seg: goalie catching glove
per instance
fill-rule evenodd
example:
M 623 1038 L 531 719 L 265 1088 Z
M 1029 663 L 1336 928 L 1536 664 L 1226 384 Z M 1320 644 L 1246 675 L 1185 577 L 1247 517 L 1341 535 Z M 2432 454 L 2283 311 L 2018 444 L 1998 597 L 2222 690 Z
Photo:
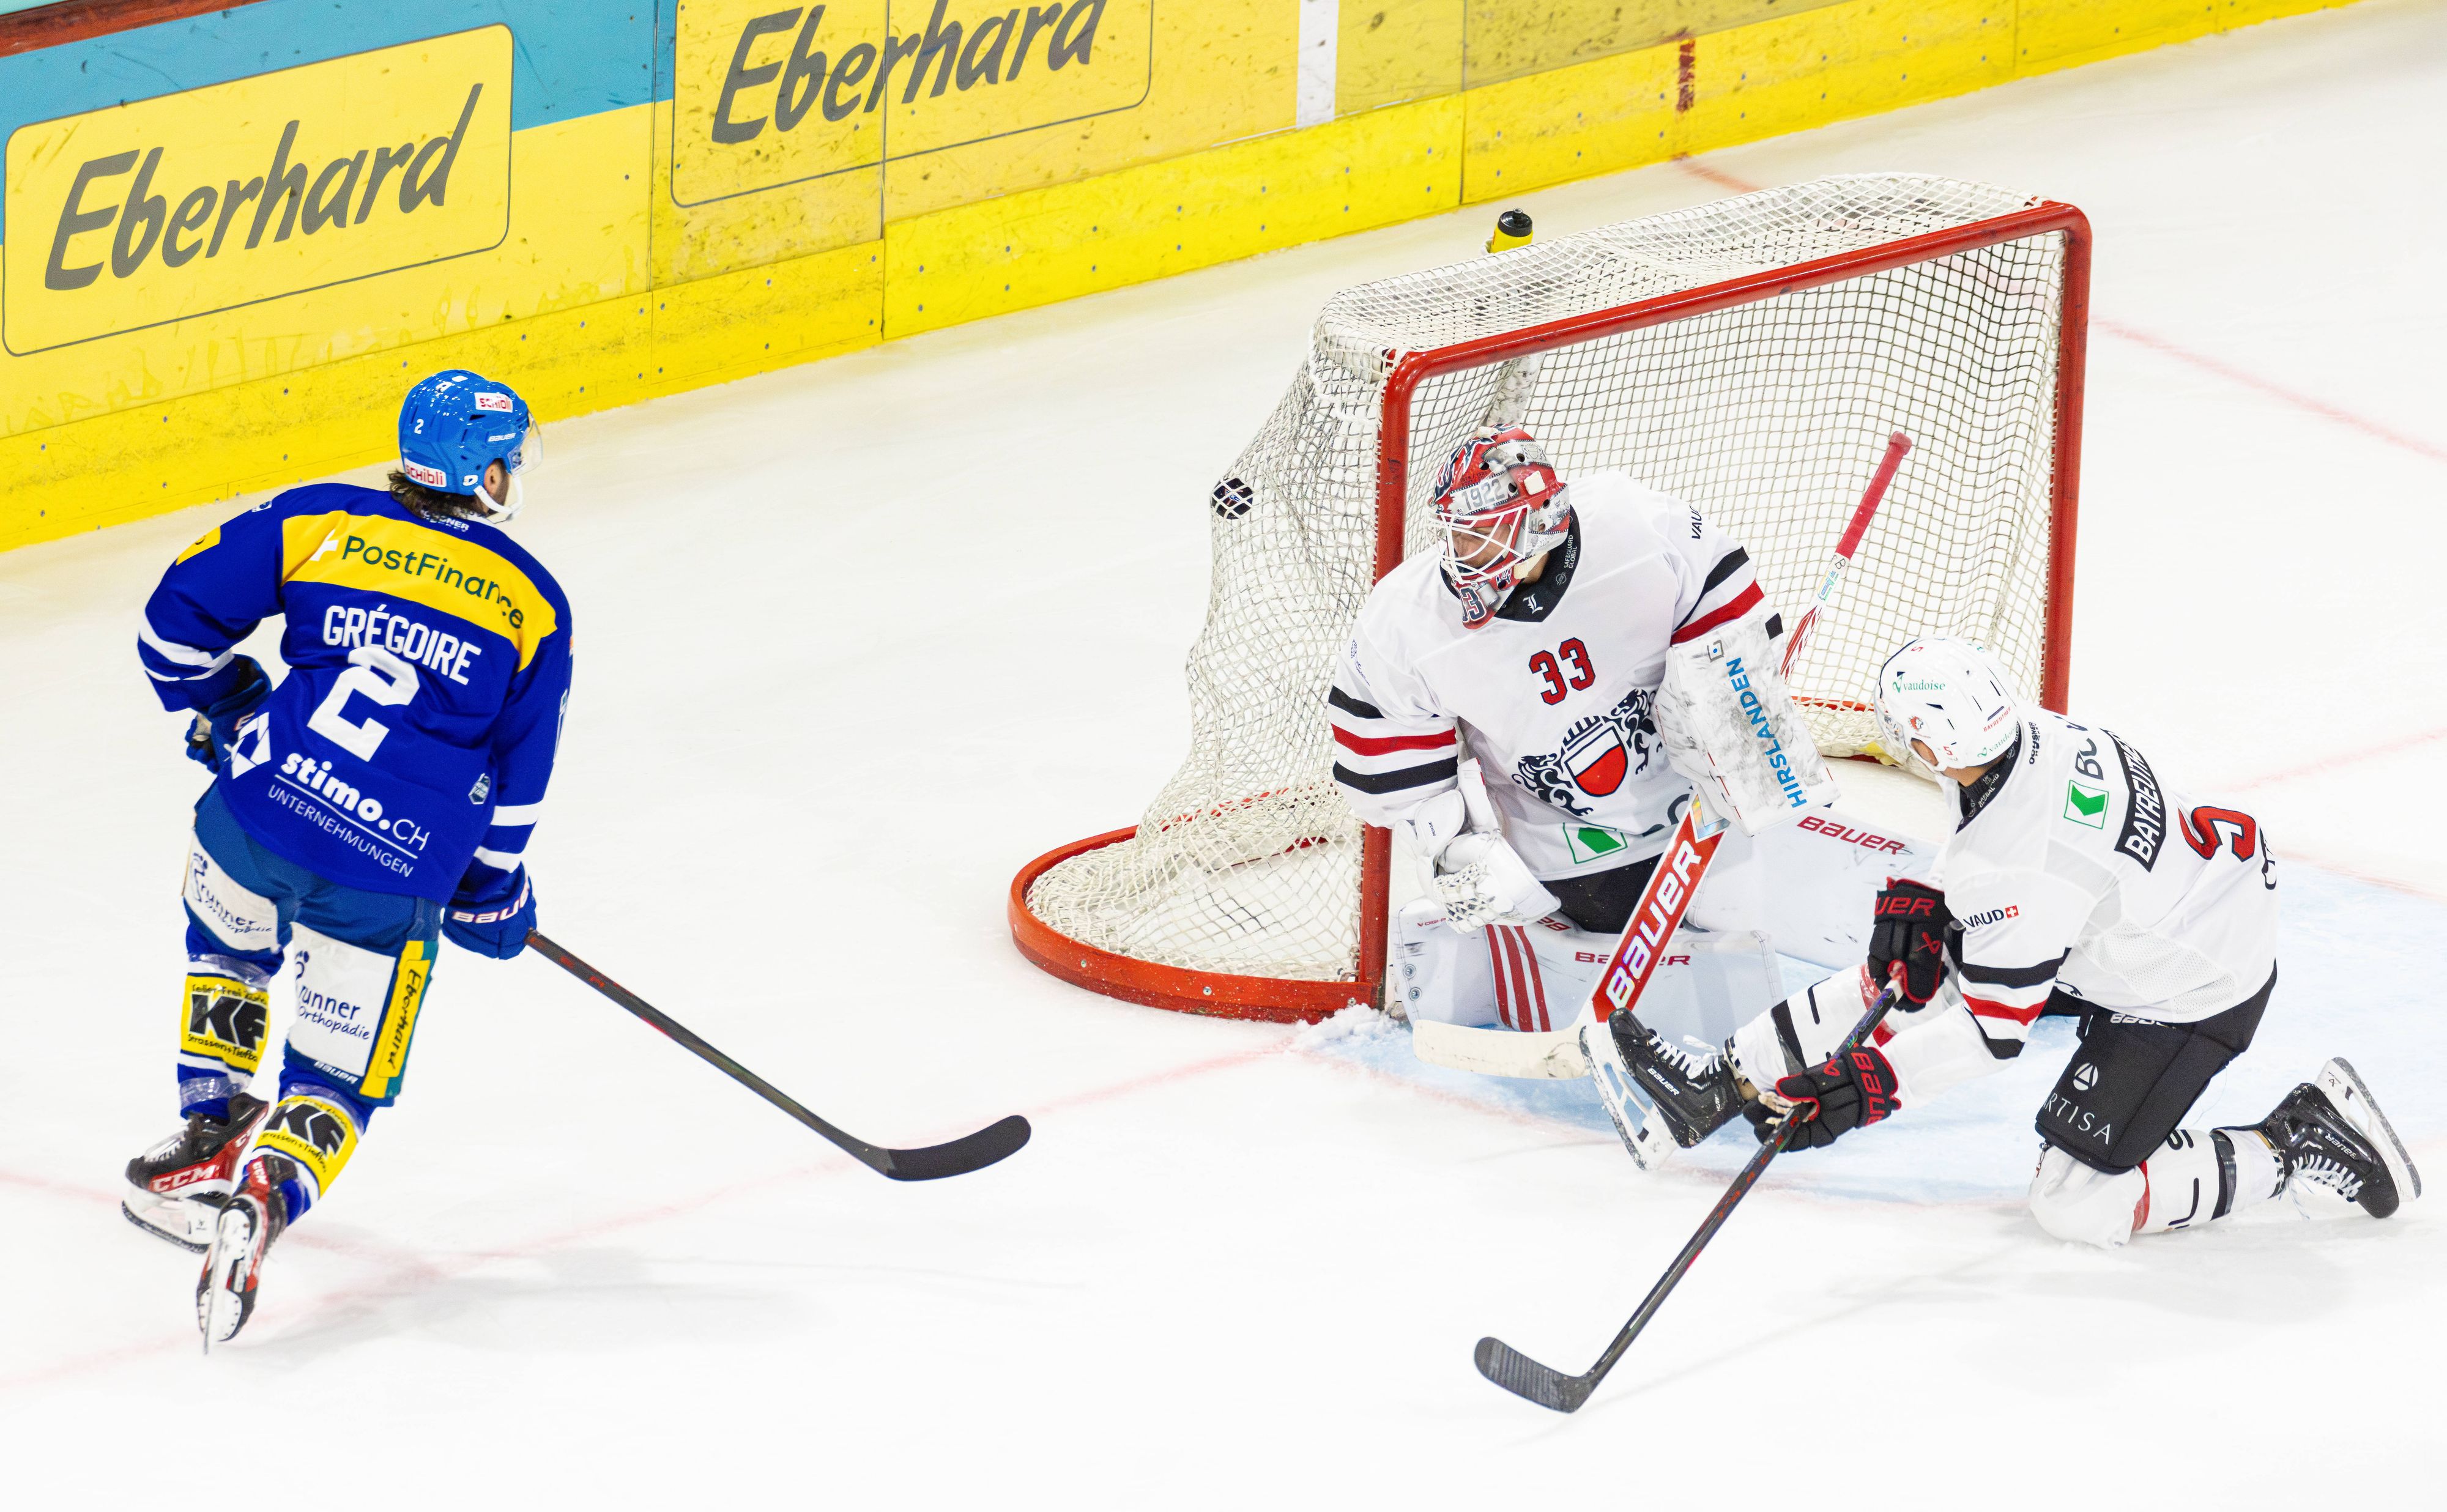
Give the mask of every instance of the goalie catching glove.
M 1752 835 L 1835 800 L 1838 790 L 1782 677 L 1774 633 L 1777 618 L 1755 588 L 1727 606 L 1733 615 L 1711 624 L 1708 616 L 1677 630 L 1667 651 L 1665 671 L 1653 716 L 1670 765 L 1693 784 L 1710 809 Z
M 1433 891 L 1453 929 L 1470 933 L 1489 924 L 1527 924 L 1555 911 L 1559 901 L 1538 880 L 1496 828 L 1471 828 L 1472 814 L 1462 790 L 1451 790 L 1423 802 L 1400 822 L 1423 860 L 1432 867 Z M 1483 818 L 1491 825 L 1491 812 Z

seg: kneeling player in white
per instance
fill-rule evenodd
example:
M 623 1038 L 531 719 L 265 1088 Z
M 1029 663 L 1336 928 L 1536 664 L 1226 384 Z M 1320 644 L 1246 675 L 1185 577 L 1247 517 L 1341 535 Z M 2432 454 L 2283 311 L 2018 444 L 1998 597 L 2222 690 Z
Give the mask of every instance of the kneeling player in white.
M 1535 984 L 1538 953 L 1603 959 L 1634 907 L 1693 786 L 1668 761 L 1654 716 L 1673 648 L 1736 632 L 1756 646 L 1760 687 L 1791 717 L 1768 648 L 1783 628 L 1755 582 L 1747 552 L 1685 503 L 1608 470 L 1564 482 L 1537 442 L 1517 425 L 1472 437 L 1442 469 L 1434 497 L 1444 550 L 1413 558 L 1375 586 L 1339 659 L 1329 702 L 1338 787 L 1360 819 L 1404 833 L 1434 872 L 1435 899 L 1405 909 L 1395 923 L 1411 1013 L 1462 1024 L 1496 1021 L 1487 952 L 1507 953 L 1510 982 Z M 1747 844 L 1730 834 L 1690 917 L 1711 929 L 1754 928 L 1756 887 L 1742 874 Z M 1560 1028 L 1572 1011 L 1531 987 L 1513 1028 Z M 1827 797 L 1824 766 L 1801 740 L 1793 803 Z M 1470 814 L 1459 783 L 1464 745 L 1477 758 L 1492 810 Z M 1484 941 L 1468 933 L 1496 925 Z
M 1686 1147 L 1742 1111 L 1766 1139 L 1781 1116 L 1800 1121 L 1791 1147 L 1818 1147 L 2018 1057 L 2032 1023 L 2053 1005 L 2080 1013 L 2082 1039 L 2036 1119 L 2044 1148 L 2028 1198 L 2035 1219 L 2053 1237 L 2114 1248 L 2138 1235 L 2199 1226 L 2288 1192 L 2306 1212 L 2358 1206 L 2382 1219 L 2420 1194 L 2419 1178 L 2402 1144 L 2350 1064 L 2333 1058 L 2257 1125 L 2218 1129 L 2180 1126 L 2210 1081 L 2249 1045 L 2275 986 L 2276 867 L 2267 839 L 2249 814 L 2192 801 L 2162 785 L 2144 756 L 2118 736 L 2018 702 L 1983 652 L 1964 642 L 1920 638 L 1896 651 L 1881 671 L 1876 712 L 1889 741 L 1943 773 L 1961 818 L 1938 860 L 1939 890 L 1902 880 L 1882 895 L 1868 965 L 1800 993 L 1737 1030 L 1721 1056 L 1695 1060 L 1622 1013 L 1612 1019 L 1611 1048 Z M 1864 1013 L 1875 981 L 1894 984 L 1899 1008 L 1858 1050 L 1833 1054 Z

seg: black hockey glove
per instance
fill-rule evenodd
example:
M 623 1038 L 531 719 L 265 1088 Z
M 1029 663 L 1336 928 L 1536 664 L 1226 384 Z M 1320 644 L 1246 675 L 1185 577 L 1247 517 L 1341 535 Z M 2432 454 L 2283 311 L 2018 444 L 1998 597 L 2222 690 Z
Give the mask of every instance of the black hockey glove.
M 1772 1139 L 1782 1118 L 1792 1119 L 1796 1126 L 1787 1144 L 1787 1149 L 1824 1148 L 1847 1131 L 1882 1120 L 1896 1110 L 1896 1078 L 1883 1051 L 1865 1045 L 1799 1074 L 1779 1079 L 1774 1089 L 1777 1097 L 1793 1105 L 1790 1114 L 1779 1114 L 1763 1101 L 1748 1102 L 1743 1110 L 1761 1143 Z
M 1887 888 L 1877 895 L 1869 940 L 1868 965 L 1873 982 L 1881 986 L 1897 982 L 1904 1002 L 1913 1008 L 1928 1003 L 1944 977 L 1946 936 L 1954 920 L 1941 892 L 1910 879 L 1890 879 Z
M 259 664 L 253 657 L 237 656 L 226 671 L 235 674 L 234 687 L 210 705 L 194 712 L 185 739 L 188 758 L 217 770 L 236 734 L 237 728 L 268 698 L 273 686 Z

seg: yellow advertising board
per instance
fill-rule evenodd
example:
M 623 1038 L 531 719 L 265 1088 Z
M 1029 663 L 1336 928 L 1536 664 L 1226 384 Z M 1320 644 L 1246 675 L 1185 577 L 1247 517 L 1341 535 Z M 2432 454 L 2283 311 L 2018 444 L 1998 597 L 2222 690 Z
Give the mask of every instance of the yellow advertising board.
M 887 222 L 1183 155 L 1293 124 L 1291 70 L 1296 8 L 1282 0 L 1057 0 L 1016 6 L 990 0 L 836 0 L 799 9 L 764 0 L 682 0 L 675 12 L 671 59 L 673 87 L 657 129 L 665 191 L 657 198 L 654 275 L 660 283 L 737 271 L 881 239 Z
M 499 25 L 17 127 L 7 139 L 7 224 L 12 232 L 0 258 L 0 350 L 20 357 L 465 255 L 500 245 L 510 225 L 512 31 Z
M 517 386 L 549 420 L 1336 235 L 1899 105 L 2346 0 L 660 0 L 653 6 L 551 0 L 93 0 L 0 20 L 0 549 L 380 460 L 403 389 L 438 368 L 470 366 Z
M 671 144 L 673 198 L 686 207 L 1133 108 L 1146 100 L 1152 82 L 1154 0 L 1091 0 L 1007 9 L 990 0 L 937 0 L 921 25 L 895 30 L 886 0 L 851 0 L 768 11 L 766 0 L 689 0 L 677 13 Z

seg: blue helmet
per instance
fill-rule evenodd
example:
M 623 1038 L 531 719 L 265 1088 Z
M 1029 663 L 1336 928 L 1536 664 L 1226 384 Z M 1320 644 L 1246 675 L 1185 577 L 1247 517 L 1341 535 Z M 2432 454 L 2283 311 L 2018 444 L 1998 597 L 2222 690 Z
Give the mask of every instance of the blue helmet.
M 502 462 L 513 478 L 536 459 L 539 449 L 532 415 L 524 400 L 509 387 L 466 369 L 448 369 L 415 384 L 403 402 L 399 423 L 401 469 L 411 482 L 439 492 L 478 497 L 488 517 L 499 521 L 516 512 L 518 498 L 514 482 L 509 501 L 493 500 L 480 491 L 484 472 L 493 462 Z

